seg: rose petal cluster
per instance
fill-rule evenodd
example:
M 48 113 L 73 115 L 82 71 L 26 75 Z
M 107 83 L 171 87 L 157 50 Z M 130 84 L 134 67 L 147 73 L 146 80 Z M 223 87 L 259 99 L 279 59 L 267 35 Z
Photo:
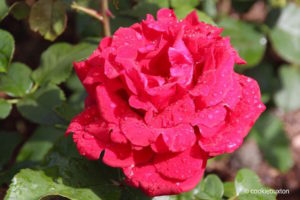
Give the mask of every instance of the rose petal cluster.
M 75 117 L 68 127 L 67 134 L 73 133 L 73 139 L 76 144 L 80 154 L 92 160 L 97 160 L 103 151 L 103 162 L 109 166 L 121 168 L 125 175 L 127 183 L 141 189 L 150 196 L 176 194 L 193 189 L 202 178 L 208 158 L 226 153 L 230 153 L 237 149 L 265 107 L 261 101 L 260 89 L 256 81 L 250 78 L 234 72 L 234 65 L 245 63 L 230 44 L 229 38 L 221 36 L 222 29 L 199 21 L 196 12 L 192 12 L 184 20 L 178 20 L 171 9 L 162 9 L 158 11 L 156 19 L 151 15 L 147 15 L 146 19 L 127 28 L 119 28 L 112 37 L 103 38 L 98 47 L 88 59 L 74 64 L 76 72 L 87 92 L 84 111 Z

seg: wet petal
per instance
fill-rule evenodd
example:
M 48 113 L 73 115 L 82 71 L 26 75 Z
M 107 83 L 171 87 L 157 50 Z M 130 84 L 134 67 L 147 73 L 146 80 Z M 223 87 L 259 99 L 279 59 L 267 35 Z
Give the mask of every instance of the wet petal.
M 157 138 L 156 142 L 151 145 L 152 149 L 156 152 L 160 153 L 173 152 L 181 152 L 186 150 L 193 146 L 196 141 L 196 135 L 195 135 L 193 127 L 190 126 L 192 125 L 186 124 L 180 124 L 180 125 L 170 128 L 156 129 L 156 132 L 162 137 Z
M 206 164 L 206 160 L 203 160 L 202 165 L 197 167 L 201 169 L 199 173 L 194 175 L 190 178 L 183 181 L 174 181 L 174 179 L 169 179 L 159 174 L 156 169 L 152 164 L 148 164 L 139 166 L 134 166 L 123 168 L 123 171 L 126 176 L 126 182 L 136 187 L 141 188 L 144 192 L 150 196 L 158 196 L 163 195 L 176 194 L 188 191 L 194 188 L 198 184 L 201 179 L 203 175 Z
M 155 132 L 150 128 L 142 121 L 135 118 L 125 117 L 127 118 L 122 119 L 120 123 L 121 129 L 121 130 L 128 140 L 133 144 L 139 146 L 147 146 L 155 140 L 156 136 L 155 137 Z
M 105 121 L 112 123 L 119 124 L 119 120 L 123 117 L 128 116 L 135 116 L 136 114 L 131 111 L 129 107 L 123 99 L 114 92 L 109 90 L 108 88 L 102 85 L 98 85 L 96 89 L 97 98 L 98 102 L 98 107 L 102 116 Z
M 207 127 L 212 127 L 216 126 L 225 120 L 225 119 L 227 112 L 223 105 L 221 104 L 218 105 L 202 109 L 196 113 L 195 114 L 192 123 L 192 125 L 203 125 Z
M 205 165 L 206 161 L 207 158 L 206 153 L 203 152 L 197 144 L 189 149 L 181 153 L 177 154 L 157 154 L 154 161 L 156 170 L 163 176 L 172 179 L 176 179 L 182 181 L 187 179 L 190 178 L 196 174 L 200 174 L 203 169 L 202 166 Z
M 114 167 L 126 167 L 132 165 L 134 165 L 134 161 L 130 144 L 120 144 L 112 143 L 106 147 L 105 150 L 105 152 L 103 158 L 103 162 L 108 165 Z
M 78 150 L 80 154 L 85 156 L 90 159 L 95 160 L 99 159 L 101 153 L 106 146 L 109 139 L 108 134 L 108 130 L 105 123 L 101 119 L 98 114 L 96 106 L 92 106 L 87 108 L 81 113 L 74 118 L 71 122 L 65 134 L 73 133 L 73 139 L 76 144 Z
M 199 140 L 199 145 L 212 156 L 219 155 L 223 153 L 230 153 L 237 149 L 242 143 L 244 138 L 248 133 L 250 129 L 254 124 L 260 114 L 264 111 L 265 107 L 262 103 L 260 99 L 260 91 L 257 82 L 250 78 L 240 75 L 239 77 L 239 81 L 242 88 L 242 95 L 241 99 L 236 106 L 235 109 L 229 112 L 226 123 L 220 127 L 216 134 L 211 137 L 204 137 L 202 136 Z
M 158 128 L 163 127 L 172 127 L 182 123 L 190 123 L 195 112 L 195 106 L 193 101 L 188 95 L 184 97 L 183 97 L 177 101 L 165 108 L 163 112 L 160 113 L 147 122 L 150 125 Z

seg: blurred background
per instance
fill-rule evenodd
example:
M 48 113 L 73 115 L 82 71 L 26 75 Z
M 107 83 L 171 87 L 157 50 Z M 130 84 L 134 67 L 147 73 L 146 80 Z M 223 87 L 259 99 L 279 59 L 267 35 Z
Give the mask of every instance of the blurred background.
M 83 108 L 84 91 L 72 69 L 72 61 L 87 57 L 97 46 L 100 39 L 103 35 L 102 24 L 93 13 L 88 13 L 81 8 L 88 8 L 88 11 L 99 11 L 100 6 L 99 1 L 91 0 L 38 0 L 15 1 L 11 0 L 0 0 L 0 80 L 0 199 L 4 198 L 12 177 L 21 169 L 33 167 L 40 164 L 57 139 L 62 136 L 67 125 L 71 118 Z M 246 66 L 236 66 L 236 71 L 252 77 L 258 81 L 261 88 L 262 99 L 268 108 L 259 119 L 240 149 L 231 155 L 225 155 L 209 160 L 206 173 L 213 173 L 219 176 L 222 181 L 232 181 L 240 168 L 248 168 L 255 171 L 265 185 L 275 189 L 289 189 L 290 195 L 279 195 L 277 199 L 300 199 L 300 0 L 276 0 L 120 0 L 109 0 L 110 25 L 112 33 L 122 26 L 126 27 L 145 18 L 146 12 L 154 15 L 159 8 L 166 7 L 173 8 L 178 18 L 183 18 L 190 12 L 196 9 L 200 20 L 224 28 L 223 35 L 231 37 L 231 42 L 242 58 L 248 62 Z M 51 9 L 52 19 L 47 13 Z

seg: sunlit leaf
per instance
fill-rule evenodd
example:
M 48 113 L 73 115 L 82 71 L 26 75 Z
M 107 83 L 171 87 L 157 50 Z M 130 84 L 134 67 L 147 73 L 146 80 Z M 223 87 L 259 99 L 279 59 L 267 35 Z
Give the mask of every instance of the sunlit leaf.
M 199 5 L 200 1 L 198 0 L 188 0 L 190 1 L 182 0 L 170 0 L 171 6 L 176 9 L 177 8 L 179 8 L 183 6 L 187 7 L 194 8 Z
M 300 108 L 300 103 L 299 99 L 300 93 L 300 69 L 299 69 L 295 67 L 283 65 L 279 70 L 279 75 L 282 85 L 282 86 L 281 90 L 276 93 L 275 96 L 275 102 L 278 107 L 286 111 L 290 111 L 295 110 Z
M 34 71 L 32 76 L 35 81 L 41 85 L 48 83 L 59 84 L 64 81 L 70 76 L 73 65 L 71 64 L 75 61 L 79 61 L 84 59 L 90 55 L 97 47 L 96 45 L 87 43 L 81 43 L 77 45 L 72 45 L 65 43 L 56 43 L 48 48 L 41 56 L 41 65 L 38 69 Z
M 247 66 L 254 66 L 260 62 L 263 57 L 266 47 L 266 45 L 267 41 L 265 36 L 261 33 L 255 30 L 254 26 L 245 22 L 240 21 L 231 19 L 229 18 L 223 18 L 218 24 L 219 26 L 224 28 L 223 35 L 225 36 L 229 36 L 230 38 L 231 43 L 233 46 L 238 52 L 241 57 L 246 60 L 247 64 Z
M 60 0 L 39 0 L 32 6 L 29 18 L 29 23 L 32 30 L 40 33 L 45 39 L 53 41 L 54 40 L 60 35 L 62 34 L 66 27 L 67 16 L 66 15 L 65 7 L 64 3 Z
M 14 51 L 15 42 L 14 39 L 10 33 L 4 30 L 0 29 L 0 42 L 1 40 L 0 47 L 0 73 L 2 72 L 6 72 L 8 68 L 8 66 L 11 61 Z
M 274 29 L 270 33 L 270 38 L 273 46 L 275 50 L 278 54 L 280 56 L 287 61 L 293 63 L 300 64 L 300 27 L 300 7 L 293 3 L 290 3 L 283 9 Z
M 0 21 L 7 16 L 8 12 L 9 12 L 9 8 L 6 3 L 6 0 L 0 0 Z
M 4 119 L 5 118 L 9 115 L 12 108 L 12 105 L 3 99 L 0 99 L 0 119 Z
M 30 77 L 31 73 L 31 69 L 23 63 L 19 63 L 15 62 L 17 63 L 12 63 L 9 68 L 7 73 L 0 74 L 0 91 L 7 93 L 9 96 L 16 97 L 22 97 L 29 93 L 31 89 L 33 84 L 31 79 Z
M 84 199 L 95 200 L 115 200 L 120 198 L 121 192 L 121 188 L 113 182 L 118 182 L 118 174 L 117 170 L 101 165 L 95 161 L 89 161 L 79 156 L 71 138 L 68 139 L 62 138 L 54 147 L 52 151 L 47 156 L 45 166 L 37 170 L 28 169 L 24 169 L 13 178 L 12 182 L 5 198 L 5 200 L 39 200 L 40 198 L 52 195 L 59 195 L 74 200 L 80 200 Z
M 252 171 L 247 169 L 242 169 L 240 170 L 239 170 L 236 176 L 234 181 L 236 192 L 238 199 L 243 200 L 251 200 L 255 199 L 268 200 L 275 200 L 276 196 L 275 192 L 270 194 L 266 194 L 262 192 L 258 192 L 256 191 L 263 190 L 272 190 L 268 188 L 263 186 L 260 181 L 259 177 Z

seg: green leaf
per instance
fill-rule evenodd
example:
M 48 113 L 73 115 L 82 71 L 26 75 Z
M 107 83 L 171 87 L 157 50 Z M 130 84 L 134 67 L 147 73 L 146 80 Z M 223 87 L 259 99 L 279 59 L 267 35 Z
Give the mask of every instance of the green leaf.
M 269 5 L 270 3 L 272 7 L 277 8 L 284 8 L 282 7 L 286 6 L 287 1 L 285 0 L 269 0 L 268 3 L 269 1 Z
M 236 196 L 236 194 L 235 187 L 233 182 L 226 182 L 223 184 L 224 190 L 224 196 L 229 198 L 232 197 Z
M 223 195 L 224 191 L 224 188 L 222 182 L 219 178 L 218 176 L 214 175 L 208 175 L 204 180 L 203 182 L 202 191 L 208 195 L 212 199 L 221 199 Z
M 276 199 L 276 195 L 275 193 L 271 194 L 266 194 L 262 192 L 257 192 L 260 190 L 265 190 L 263 191 L 269 190 L 273 190 L 263 186 L 260 182 L 260 180 L 258 176 L 252 171 L 247 169 L 242 169 L 240 170 L 239 170 L 235 178 L 234 183 L 236 189 L 236 193 L 238 197 L 238 199 L 243 200 L 251 200 L 255 199 L 260 200 L 274 200 Z
M 259 177 L 252 171 L 247 169 L 242 169 L 240 170 L 239 170 L 235 178 L 234 183 L 236 189 L 236 193 L 237 195 L 244 194 L 248 194 L 250 191 L 250 189 L 260 189 L 262 185 L 261 185 Z
M 195 10 L 195 9 L 191 7 L 186 7 L 185 5 L 180 7 L 179 7 L 175 9 L 174 10 L 175 13 L 178 19 L 182 19 L 184 18 L 190 13 Z M 205 13 L 198 10 L 196 10 L 197 12 L 197 14 L 200 22 L 201 21 L 209 24 L 216 25 L 212 19 L 207 15 Z
M 84 90 L 84 88 L 76 73 L 73 73 L 68 79 L 66 82 L 66 85 L 70 90 L 75 91 L 80 91 Z
M 20 143 L 21 139 L 20 134 L 19 134 L 15 132 L 8 132 L 0 131 L 0 171 L 2 170 L 4 165 L 7 164 L 11 157 L 16 146 Z
M 265 159 L 273 166 L 279 169 L 283 172 L 288 171 L 293 165 L 293 161 L 291 153 L 289 146 L 289 142 L 285 134 L 282 122 L 279 118 L 272 114 L 267 112 L 268 113 L 263 114 L 254 126 L 253 135 L 257 142 L 264 155 Z
M 9 12 L 9 8 L 6 3 L 6 0 L 0 0 L 0 22 L 6 17 Z
M 121 27 L 128 27 L 137 22 L 139 21 L 135 18 L 126 16 L 127 15 L 119 15 L 117 16 L 113 19 L 110 21 L 111 25 L 111 30 L 114 32 Z
M 76 27 L 75 25 L 76 30 L 80 37 L 80 38 L 93 37 L 100 37 L 102 32 L 103 27 L 100 24 L 99 26 L 99 21 L 92 17 L 86 14 L 81 12 L 77 12 L 76 15 Z M 99 10 L 100 6 L 100 1 L 93 1 L 81 0 L 77 0 L 76 3 L 83 7 L 87 7 L 95 10 Z M 114 10 L 111 10 L 114 15 L 116 15 L 115 14 Z M 109 21 L 111 22 L 115 20 L 113 19 Z M 110 3 L 112 3 L 112 1 L 107 1 Z
M 262 185 L 260 182 L 259 178 L 253 171 L 246 169 L 241 169 L 237 174 L 234 182 L 226 182 L 223 184 L 219 177 L 213 174 L 206 176 L 193 190 L 178 195 L 166 196 L 161 197 L 162 200 L 168 199 L 169 200 L 217 200 L 228 199 L 251 200 L 275 200 L 276 196 L 275 191 Z M 152 200 L 160 200 L 160 196 Z M 266 192 L 265 195 L 263 192 Z M 263 191 L 260 193 L 258 192 Z M 269 192 L 269 194 L 266 193 Z
M 0 119 L 4 119 L 10 114 L 12 107 L 12 105 L 3 99 L 0 99 Z
M 190 1 L 182 0 L 172 0 L 170 1 L 172 8 L 179 8 L 183 6 L 187 7 L 194 8 L 198 6 L 200 2 L 199 0 L 188 0 Z
M 115 169 L 107 167 L 94 161 L 89 161 L 79 156 L 70 136 L 68 139 L 62 138 L 47 155 L 46 161 L 44 166 L 38 170 L 24 169 L 13 178 L 12 182 L 5 198 L 5 200 L 12 200 L 16 199 L 21 200 L 37 200 L 43 197 L 51 195 L 59 195 L 74 200 L 80 200 L 84 199 L 95 200 L 113 200 L 120 199 L 121 189 L 116 183 L 118 182 L 118 171 Z
M 28 5 L 24 2 L 15 2 L 10 8 L 10 13 L 18 20 L 20 20 L 25 18 L 29 15 L 30 9 L 29 5 Z
M 270 33 L 270 37 L 272 45 L 275 50 L 278 54 L 280 56 L 287 61 L 293 63 L 300 64 L 300 47 L 299 49 L 300 43 L 300 9 L 297 5 L 293 3 L 289 3 L 283 10 L 276 24 L 274 29 Z
M 296 110 L 300 108 L 300 103 L 299 99 L 300 93 L 300 69 L 291 66 L 287 66 L 283 65 L 279 70 L 279 73 L 280 79 L 282 83 L 282 89 L 275 94 L 275 102 L 278 107 L 286 111 L 291 111 Z
M 26 168 L 35 167 L 36 167 L 35 164 L 36 163 L 25 161 L 23 162 L 15 163 L 7 169 L 2 171 L 0 171 L 0 185 L 6 184 L 4 185 L 9 185 L 9 184 L 14 176 L 15 175 L 22 169 Z
M 161 1 L 153 0 L 142 0 L 138 2 L 139 3 L 132 8 L 134 9 L 128 10 L 126 12 L 128 15 L 138 17 L 139 19 L 143 19 L 146 17 L 146 13 L 149 14 L 156 16 L 157 11 L 161 8 L 165 7 L 169 7 L 169 1 L 167 0 L 159 0 Z
M 2 91 L 13 97 L 22 97 L 29 93 L 31 89 L 33 84 L 30 77 L 31 73 L 31 69 L 23 63 L 18 63 L 16 62 L 11 64 L 8 70 L 7 74 L 0 74 L 0 91 Z
M 222 197 L 224 192 L 223 184 L 221 180 L 215 175 L 211 174 L 211 175 L 206 176 L 194 189 L 188 192 L 183 193 L 176 196 L 170 196 L 170 200 L 172 199 L 177 200 L 221 200 Z
M 57 114 L 61 117 L 69 122 L 71 121 L 74 116 L 78 114 L 82 111 L 82 107 L 78 105 L 72 105 L 69 103 L 63 103 L 63 104 L 55 109 Z
M 246 75 L 251 77 L 255 79 L 259 84 L 263 99 L 262 97 L 262 99 L 264 102 L 268 102 L 269 98 L 270 100 L 274 92 L 278 85 L 278 81 L 275 76 L 274 67 L 274 66 L 268 63 L 263 63 L 256 66 L 254 67 L 246 70 L 245 73 Z
M 28 161 L 37 162 L 41 162 L 44 158 L 47 153 L 53 146 L 55 141 L 63 135 L 64 135 L 64 131 L 58 129 L 51 126 L 40 126 L 35 130 L 33 134 L 30 138 L 22 147 L 16 159 L 17 162 Z
M 72 68 L 72 62 L 81 60 L 85 58 L 90 55 L 97 46 L 93 44 L 86 43 L 82 43 L 77 45 L 72 45 L 65 43 L 57 43 L 48 48 L 41 56 L 41 65 L 38 69 L 34 71 L 32 77 L 37 83 L 41 85 L 49 83 L 59 84 L 66 80 L 70 76 Z
M 61 105 L 65 98 L 63 91 L 58 88 L 58 87 L 53 85 L 49 85 L 49 86 L 41 88 L 34 93 L 35 94 L 30 95 L 23 99 L 18 102 L 17 107 L 22 116 L 31 121 L 35 123 L 50 125 L 62 123 L 65 122 L 55 113 L 55 108 Z
M 76 108 L 76 110 L 82 110 L 84 107 L 84 99 L 85 99 L 87 95 L 85 90 L 77 75 L 74 72 L 69 78 L 66 83 L 66 85 L 69 89 L 73 91 L 72 95 L 68 98 L 68 104 L 73 107 L 75 106 Z
M 208 16 L 215 17 L 217 16 L 217 5 L 216 5 L 218 1 L 219 0 L 204 0 L 203 3 L 203 9 Z
M 112 186 L 98 183 L 98 185 L 81 185 L 77 187 L 73 187 L 68 185 L 64 183 L 64 178 L 58 177 L 59 173 L 56 168 L 48 168 L 50 169 L 39 170 L 23 169 L 14 177 L 6 196 L 4 200 L 39 200 L 48 196 L 57 195 L 65 197 L 72 200 L 81 200 L 85 199 L 94 200 L 98 200 L 107 199 L 112 200 L 117 198 L 119 194 L 115 191 L 113 191 Z M 103 194 L 104 198 L 99 197 L 97 193 Z M 100 171 L 96 172 L 94 173 L 100 173 Z M 74 163 L 78 165 L 78 163 Z
M 115 13 L 122 10 L 126 10 L 131 9 L 131 2 L 132 4 L 131 0 L 115 0 L 108 2 L 110 3 L 109 7 L 112 12 Z
M 141 0 L 141 2 L 145 2 L 156 5 L 160 8 L 170 7 L 169 6 L 169 0 L 159 0 L 161 1 L 153 0 Z
M 80 38 L 91 37 L 100 37 L 102 32 L 102 28 L 100 24 L 99 26 L 99 21 L 89 16 L 84 13 L 76 13 L 76 32 L 79 34 Z M 112 18 L 111 23 L 112 23 L 116 20 Z
M 2 72 L 6 72 L 9 64 L 11 61 L 14 51 L 15 42 L 14 39 L 10 33 L 4 30 L 0 29 L 0 42 L 1 40 L 0 47 L 0 73 Z
M 146 196 L 140 189 L 131 187 L 125 187 L 123 188 L 122 188 L 120 200 L 159 200 L 159 197 L 153 198 Z M 163 198 L 160 200 L 164 200 Z M 171 200 L 170 198 L 169 200 Z
M 241 57 L 246 60 L 247 64 L 248 67 L 253 66 L 254 66 L 260 62 L 263 57 L 266 48 L 266 44 L 267 42 L 266 38 L 263 34 L 256 31 L 253 25 L 241 21 L 235 20 L 228 18 L 224 18 L 219 22 L 219 26 L 224 28 L 223 35 L 226 36 L 230 36 L 230 40 L 233 46 L 238 52 Z
M 203 12 L 197 10 L 197 14 L 199 18 L 200 21 L 210 24 L 216 26 L 216 24 L 212 18 L 207 15 Z
M 66 27 L 67 18 L 64 3 L 60 0 L 38 0 L 37 2 L 33 4 L 30 14 L 29 19 L 29 23 L 32 30 L 40 33 L 45 39 L 53 41 L 54 40 L 60 35 L 63 33 Z

